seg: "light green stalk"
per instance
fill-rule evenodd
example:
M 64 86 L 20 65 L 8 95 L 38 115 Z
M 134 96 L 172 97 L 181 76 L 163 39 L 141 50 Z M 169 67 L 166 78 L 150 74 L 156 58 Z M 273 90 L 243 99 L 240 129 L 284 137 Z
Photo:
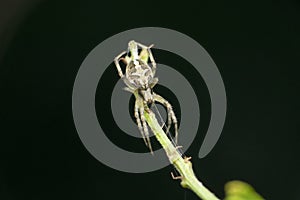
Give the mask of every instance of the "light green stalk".
M 189 160 L 191 158 L 182 158 L 165 133 L 158 123 L 156 118 L 153 112 L 146 106 L 135 88 L 131 88 L 128 84 L 128 88 L 124 88 L 127 90 L 134 93 L 138 107 L 139 108 L 144 108 L 145 112 L 141 113 L 146 120 L 149 126 L 152 130 L 157 139 L 165 150 L 171 164 L 173 164 L 180 174 L 180 177 L 173 177 L 176 179 L 181 179 L 181 184 L 183 188 L 188 188 L 197 194 L 201 199 L 206 200 L 219 200 L 216 196 L 205 187 L 196 177 L 194 173 L 192 168 L 192 164 Z M 227 184 L 225 189 L 226 195 L 225 200 L 263 200 L 263 198 L 258 194 L 255 191 L 251 186 L 245 183 L 238 181 L 232 181 Z M 128 47 L 131 53 L 131 57 L 125 56 L 124 60 L 128 63 L 133 60 L 141 60 L 145 63 L 148 63 L 149 56 L 153 66 L 155 63 L 150 49 L 152 45 L 148 47 L 135 42 L 133 40 L 129 42 Z M 115 58 L 118 60 L 115 62 L 120 75 L 122 78 L 123 74 L 121 68 L 117 62 L 122 58 L 120 57 L 126 53 L 125 51 Z M 144 138 L 146 144 L 152 152 L 151 144 L 149 138 Z M 150 84 L 151 88 L 157 83 L 158 79 L 154 78 L 157 79 Z M 138 50 L 138 45 L 142 47 L 142 51 L 139 55 Z M 154 65 L 153 67 L 154 71 L 155 69 Z
M 165 150 L 170 162 L 173 164 L 180 174 L 180 175 L 181 176 L 176 178 L 181 179 L 181 183 L 182 187 L 187 188 L 191 190 L 197 194 L 201 199 L 206 200 L 219 200 L 216 196 L 205 187 L 196 177 L 194 173 L 192 167 L 192 163 L 188 160 L 191 158 L 182 158 L 178 151 L 177 150 L 171 142 L 159 124 L 153 112 L 149 109 L 147 109 L 147 112 L 144 112 L 145 118 L 149 126 L 152 130 L 155 136 Z

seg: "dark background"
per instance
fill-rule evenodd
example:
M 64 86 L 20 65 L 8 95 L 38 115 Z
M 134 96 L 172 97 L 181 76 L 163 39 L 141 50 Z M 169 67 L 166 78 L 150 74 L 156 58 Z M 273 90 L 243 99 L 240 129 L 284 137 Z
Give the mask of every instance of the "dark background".
M 193 193 L 182 189 L 178 182 L 170 179 L 171 166 L 154 172 L 142 174 L 131 174 L 117 171 L 106 166 L 95 159 L 85 148 L 78 137 L 72 118 L 72 89 L 76 74 L 83 60 L 94 47 L 110 36 L 132 28 L 148 26 L 165 27 L 179 31 L 193 38 L 205 48 L 218 66 L 226 87 L 228 102 L 228 109 L 226 123 L 220 139 L 211 153 L 203 159 L 198 159 L 199 144 L 195 142 L 186 153 L 192 156 L 196 175 L 220 197 L 224 196 L 223 187 L 226 182 L 235 179 L 243 180 L 251 184 L 267 199 L 300 199 L 299 147 L 300 143 L 299 118 L 299 91 L 300 87 L 299 74 L 300 40 L 299 33 L 300 5 L 298 1 L 251 1 L 251 3 L 233 2 L 201 1 L 197 4 L 182 1 L 169 3 L 149 1 L 73 1 L 69 0 L 11 1 L 1 1 L 0 60 L 1 117 L 0 162 L 0 200 L 41 199 L 166 199 L 197 199 Z M 111 114 L 107 108 L 110 100 L 110 90 L 118 78 L 115 68 L 112 64 L 106 71 L 97 91 L 96 104 L 99 120 L 110 132 L 108 137 L 120 147 L 134 151 L 147 151 L 141 140 L 135 140 L 119 130 L 111 119 Z M 189 79 L 199 98 L 202 119 L 197 140 L 203 138 L 209 122 L 210 104 L 205 85 L 202 80 L 185 61 L 167 52 L 153 50 L 158 62 L 173 66 Z M 173 94 L 165 88 L 158 86 L 157 90 L 173 103 L 175 109 L 179 110 L 179 106 Z

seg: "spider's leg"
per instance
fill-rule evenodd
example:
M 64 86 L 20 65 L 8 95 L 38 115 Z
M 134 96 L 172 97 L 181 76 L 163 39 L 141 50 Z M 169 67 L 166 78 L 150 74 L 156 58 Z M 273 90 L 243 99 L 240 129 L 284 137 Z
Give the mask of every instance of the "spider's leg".
M 154 78 L 153 78 L 151 83 L 150 84 L 150 88 L 153 88 L 158 82 L 158 78 L 156 77 Z
M 114 62 L 116 67 L 118 71 L 119 76 L 122 78 L 124 76 L 121 68 L 119 62 L 121 58 L 126 52 L 127 51 L 124 51 L 121 53 L 116 57 L 115 56 Z
M 152 55 L 151 49 L 154 45 L 153 44 L 148 47 L 140 43 L 136 42 L 136 44 L 142 48 L 143 50 L 146 49 L 147 49 L 148 53 L 148 55 L 152 64 L 152 68 L 153 76 L 155 75 L 156 69 L 156 63 L 154 59 L 153 54 Z M 148 57 L 146 61 L 147 63 L 148 59 Z
M 143 48 L 142 49 L 139 55 L 140 59 L 145 63 L 148 63 L 148 59 L 149 57 L 147 49 Z
M 122 79 L 125 84 L 127 87 L 124 88 L 125 90 L 130 92 L 133 93 L 134 93 L 135 89 L 136 90 L 134 86 L 133 86 L 131 82 L 130 84 L 130 81 L 126 78 L 128 77 L 123 76 Z
M 139 108 L 141 119 L 141 120 L 143 127 L 144 134 L 147 141 L 147 145 L 151 153 L 153 154 L 153 152 L 150 140 L 149 133 L 147 125 L 144 114 L 144 106 L 142 106 Z
M 153 93 L 154 100 L 162 104 L 167 108 L 168 114 L 168 125 L 166 133 L 168 133 L 171 126 L 171 120 L 174 124 L 175 134 L 175 141 L 177 145 L 178 137 L 178 128 L 177 119 L 174 112 L 172 107 L 170 103 L 162 97 L 159 95 L 155 93 Z
M 130 88 L 128 87 L 125 87 L 122 89 L 128 92 L 133 93 L 135 92 Z
M 153 76 L 155 75 L 156 71 L 156 62 L 155 61 L 152 53 L 150 48 L 151 47 L 147 48 L 150 60 L 152 64 L 152 68 Z
M 141 119 L 139 113 L 139 107 L 138 100 L 136 100 L 134 110 L 134 116 L 135 116 L 138 127 L 139 130 L 141 134 L 146 145 L 147 147 L 147 144 L 146 137 L 144 133 L 142 124 L 141 123 Z
M 119 59 L 125 63 L 123 64 L 127 64 L 126 65 L 130 62 L 131 59 L 127 54 L 124 59 L 123 57 Z
M 153 96 L 154 96 L 154 100 L 162 104 L 166 107 L 168 112 L 167 111 L 168 116 L 167 119 L 168 121 L 167 126 L 168 124 L 167 128 L 166 133 L 168 133 L 171 126 L 172 121 L 172 117 L 171 114 L 170 109 L 166 103 L 164 102 L 168 102 L 160 96 L 154 93 Z M 170 104 L 168 105 L 172 108 Z

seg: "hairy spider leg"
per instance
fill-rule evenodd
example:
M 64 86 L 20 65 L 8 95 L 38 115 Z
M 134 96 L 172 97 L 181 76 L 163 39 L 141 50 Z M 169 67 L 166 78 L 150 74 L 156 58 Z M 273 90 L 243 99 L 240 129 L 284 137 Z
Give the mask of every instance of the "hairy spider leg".
M 175 123 L 174 124 L 175 132 L 175 142 L 177 145 L 178 139 L 178 126 L 177 119 L 174 112 L 172 107 L 170 103 L 162 97 L 159 95 L 155 93 L 153 93 L 153 96 L 154 100 L 162 104 L 166 107 L 168 112 L 167 111 L 168 115 L 168 124 L 167 128 L 166 133 L 168 133 L 171 126 L 171 122 Z
M 125 76 L 123 77 L 122 78 L 123 81 L 127 87 L 122 88 L 124 89 L 124 90 L 129 92 L 134 93 L 134 91 L 137 89 L 132 85 L 133 84 L 128 81 L 128 80 Z
M 150 140 L 149 133 L 147 125 L 144 114 L 144 110 L 145 110 L 144 106 L 143 106 L 139 108 L 141 120 L 143 128 L 144 133 L 147 141 L 147 145 L 151 153 L 152 155 L 153 153 L 153 152 Z
M 147 147 L 147 142 L 146 137 L 144 133 L 143 128 L 141 122 L 140 114 L 139 113 L 139 109 L 138 100 L 136 100 L 134 110 L 134 116 L 135 116 L 138 127 L 139 130 L 141 134 L 146 145 Z
M 156 77 L 152 79 L 152 81 L 149 86 L 151 87 L 149 88 L 153 88 L 158 82 L 158 78 Z
M 147 50 L 147 54 L 149 54 L 143 59 L 142 60 L 146 63 L 148 62 L 148 57 L 149 57 L 152 64 L 152 70 L 151 68 L 153 75 L 154 76 L 156 72 L 156 63 L 153 56 L 151 49 L 154 45 L 153 44 L 148 47 L 140 43 L 136 42 L 137 45 L 142 48 L 142 52 L 140 53 L 143 54 L 142 53 L 145 54 L 145 50 Z M 141 58 L 143 58 L 143 56 L 145 55 L 141 55 Z
M 124 75 L 122 71 L 121 67 L 119 63 L 121 61 L 125 63 L 123 64 L 128 64 L 130 60 L 130 59 L 126 54 L 125 58 L 123 57 L 122 56 L 128 52 L 124 51 L 121 53 L 116 57 L 115 56 L 114 62 L 119 74 L 119 75 L 123 81 L 123 82 L 128 86 L 123 89 L 132 93 L 134 92 L 135 88 L 128 80 Z

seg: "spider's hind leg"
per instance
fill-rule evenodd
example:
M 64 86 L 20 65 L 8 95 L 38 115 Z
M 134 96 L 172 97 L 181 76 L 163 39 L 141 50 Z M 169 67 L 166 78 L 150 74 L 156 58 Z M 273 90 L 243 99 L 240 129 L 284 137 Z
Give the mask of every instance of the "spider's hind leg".
M 147 144 L 146 137 L 144 133 L 142 123 L 141 125 L 141 120 L 140 116 L 139 109 L 138 101 L 135 102 L 134 112 L 134 116 L 135 116 L 138 127 L 139 130 L 141 134 L 146 145 L 147 147 Z
M 142 135 L 144 141 L 146 145 L 149 149 L 152 154 L 153 154 L 153 152 L 151 144 L 149 135 L 149 131 L 147 125 L 144 115 L 144 109 L 143 101 L 137 99 L 135 105 L 135 116 L 139 130 Z
M 147 142 L 147 145 L 151 153 L 153 154 L 153 152 L 150 139 L 149 135 L 149 131 L 147 125 L 144 114 L 144 105 L 141 109 L 140 107 L 140 112 L 141 120 L 143 127 L 144 134 Z

